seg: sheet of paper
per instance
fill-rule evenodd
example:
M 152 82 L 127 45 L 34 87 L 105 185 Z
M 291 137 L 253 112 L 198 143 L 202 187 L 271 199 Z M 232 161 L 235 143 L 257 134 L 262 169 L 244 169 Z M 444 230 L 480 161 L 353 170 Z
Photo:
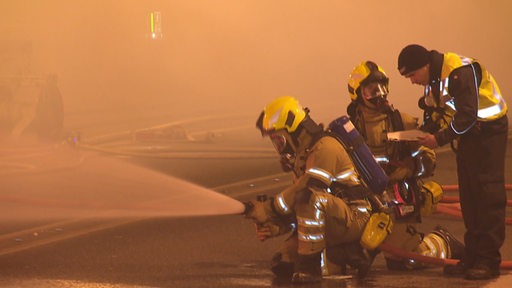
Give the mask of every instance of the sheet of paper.
M 414 130 L 409 130 L 393 132 L 387 133 L 387 136 L 388 140 L 393 141 L 418 141 L 418 137 L 423 137 L 429 134 L 425 132 L 417 129 L 412 129 Z

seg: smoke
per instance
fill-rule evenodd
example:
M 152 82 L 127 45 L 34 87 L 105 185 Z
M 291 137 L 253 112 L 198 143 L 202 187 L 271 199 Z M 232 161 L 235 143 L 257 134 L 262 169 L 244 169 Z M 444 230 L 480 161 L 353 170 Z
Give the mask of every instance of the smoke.
M 381 65 L 390 77 L 391 100 L 396 107 L 415 116 L 421 115 L 415 104 L 423 89 L 413 86 L 396 72 L 396 59 L 401 48 L 410 43 L 419 43 L 430 49 L 455 52 L 480 59 L 496 78 L 506 99 L 512 103 L 510 96 L 512 89 L 507 70 L 512 63 L 508 54 L 512 49 L 509 33 L 512 23 L 507 20 L 512 4 L 507 0 L 482 2 L 452 1 L 315 1 L 270 1 L 202 0 L 148 1 L 80 0 L 16 1 L 0 0 L 0 35 L 6 40 L 23 40 L 32 43 L 31 70 L 38 73 L 56 73 L 63 97 L 66 129 L 80 128 L 92 122 L 104 124 L 150 117 L 170 119 L 236 112 L 257 116 L 262 107 L 273 98 L 284 95 L 293 95 L 311 109 L 314 117 L 324 122 L 344 113 L 349 100 L 346 88 L 348 75 L 354 66 L 364 60 L 372 60 Z M 162 39 L 153 40 L 150 36 L 149 14 L 154 11 L 161 12 Z
M 277 96 L 292 95 L 310 109 L 313 119 L 325 123 L 343 114 L 350 100 L 347 90 L 347 78 L 353 67 L 364 60 L 371 60 L 382 66 L 390 78 L 390 100 L 396 108 L 418 117 L 422 114 L 416 106 L 423 89 L 412 85 L 396 71 L 397 55 L 404 46 L 414 43 L 443 52 L 455 52 L 478 59 L 495 77 L 506 100 L 512 104 L 512 83 L 509 79 L 512 22 L 508 20 L 512 5 L 508 0 L 486 1 L 418 1 L 402 0 L 390 1 L 368 0 L 357 1 L 257 0 L 175 0 L 171 1 L 159 0 L 44 0 L 0 0 L 0 85 L 16 76 L 54 74 L 62 97 L 64 131 L 77 131 L 86 137 L 189 119 L 231 114 L 246 115 L 230 124 L 234 127 L 247 127 L 247 133 L 257 134 L 254 123 L 264 105 Z M 106 210 L 138 211 L 134 208 L 158 211 L 178 209 L 174 204 L 182 200 L 168 198 L 169 186 L 178 191 L 209 192 L 199 187 L 137 167 L 117 164 L 106 158 L 91 158 L 78 168 L 21 178 L 2 175 L 2 215 L 10 215 L 5 211 L 31 212 L 40 215 L 51 214 L 48 207 L 61 207 L 59 213 L 100 211 L 99 193 L 119 206 L 108 206 Z M 162 37 L 151 38 L 150 12 L 160 11 Z M 32 168 L 33 164 L 23 164 L 18 158 L 16 164 L 2 162 L 0 172 Z M 71 195 L 39 195 L 37 188 L 42 186 L 52 188 L 47 191 L 66 191 Z M 47 163 L 69 162 L 74 156 L 67 153 Z M 240 205 L 227 201 L 226 206 L 238 210 Z M 204 121 L 202 130 L 210 129 L 211 121 Z M 145 203 L 147 207 L 134 207 L 134 203 Z M 155 199 L 158 203 L 146 203 L 147 199 Z

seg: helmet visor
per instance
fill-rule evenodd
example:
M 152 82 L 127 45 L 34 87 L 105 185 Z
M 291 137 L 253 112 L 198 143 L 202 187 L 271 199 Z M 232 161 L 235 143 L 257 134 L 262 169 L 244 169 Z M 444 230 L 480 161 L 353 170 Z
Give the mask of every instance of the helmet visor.
M 362 87 L 361 88 L 362 96 L 367 100 L 380 97 L 385 98 L 389 92 L 386 84 L 378 82 L 373 82 L 369 84 Z
M 281 134 L 277 133 L 271 133 L 270 136 L 271 141 L 275 148 L 280 154 L 284 152 L 286 148 L 287 144 L 287 141 L 285 136 Z

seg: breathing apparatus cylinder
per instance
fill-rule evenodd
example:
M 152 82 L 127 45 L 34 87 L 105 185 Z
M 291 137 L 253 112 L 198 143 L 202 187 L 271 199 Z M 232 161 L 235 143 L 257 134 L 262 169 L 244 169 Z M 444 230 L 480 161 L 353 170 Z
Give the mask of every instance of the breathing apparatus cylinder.
M 374 193 L 380 195 L 385 191 L 388 183 L 388 177 L 381 166 L 377 162 L 368 146 L 366 144 L 363 138 L 348 117 L 344 115 L 331 122 L 328 127 L 332 134 L 345 148 L 364 184 Z
M 345 148 L 363 182 L 373 193 L 369 195 L 369 200 L 376 209 L 378 213 L 373 213 L 365 227 L 360 243 L 365 249 L 373 250 L 377 248 L 386 238 L 392 232 L 393 223 L 389 214 L 377 195 L 381 195 L 386 189 L 388 182 L 388 177 L 381 166 L 378 163 L 361 135 L 347 116 L 343 115 L 330 123 L 328 128 L 332 136 L 336 138 Z

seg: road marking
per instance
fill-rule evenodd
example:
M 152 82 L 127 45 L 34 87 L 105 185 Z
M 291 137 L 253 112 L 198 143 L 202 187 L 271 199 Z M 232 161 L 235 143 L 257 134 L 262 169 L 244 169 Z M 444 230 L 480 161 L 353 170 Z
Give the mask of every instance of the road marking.
M 105 219 L 84 218 L 51 223 L 6 234 L 0 236 L 0 256 L 25 250 L 55 242 L 72 238 L 94 232 L 134 222 L 142 219 L 143 218 L 118 219 L 105 222 Z
M 231 197 L 240 197 L 272 190 L 285 187 L 291 184 L 290 173 L 285 173 L 281 173 L 245 180 L 211 188 L 216 191 Z

